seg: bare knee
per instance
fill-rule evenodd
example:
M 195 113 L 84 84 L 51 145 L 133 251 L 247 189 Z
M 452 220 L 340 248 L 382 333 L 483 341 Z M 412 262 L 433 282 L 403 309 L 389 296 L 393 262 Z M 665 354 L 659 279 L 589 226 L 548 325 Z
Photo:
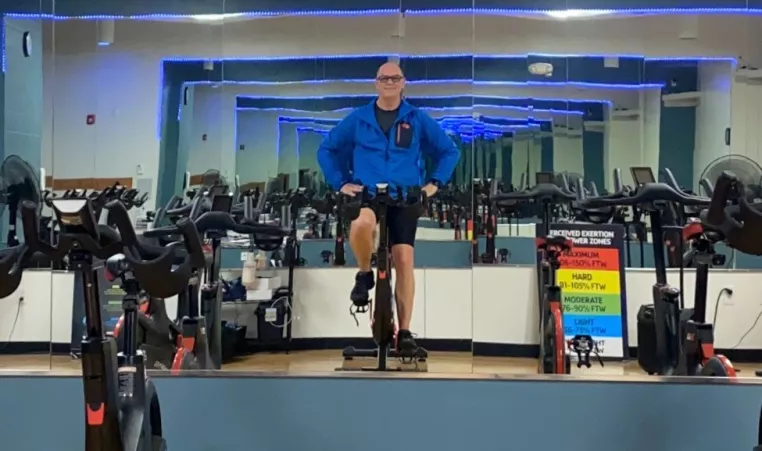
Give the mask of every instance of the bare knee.
M 397 271 L 407 273 L 412 272 L 414 267 L 414 249 L 412 246 L 404 244 L 399 244 L 392 247 L 392 257 L 394 262 L 394 266 Z
M 360 214 L 351 224 L 351 233 L 360 236 L 366 237 L 371 240 L 376 226 L 376 218 L 374 213 L 371 209 L 365 208 L 361 210 Z

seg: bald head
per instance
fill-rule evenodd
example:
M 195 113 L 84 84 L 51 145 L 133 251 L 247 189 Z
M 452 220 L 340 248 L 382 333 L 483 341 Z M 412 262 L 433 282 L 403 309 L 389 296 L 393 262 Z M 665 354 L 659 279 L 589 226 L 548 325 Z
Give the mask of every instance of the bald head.
M 381 65 L 378 70 L 376 75 L 377 77 L 388 76 L 394 76 L 405 77 L 401 68 L 397 63 L 392 62 L 388 62 Z
M 390 106 L 397 107 L 392 104 L 399 104 L 405 84 L 404 74 L 401 68 L 397 63 L 392 62 L 388 62 L 381 65 L 377 72 L 375 85 L 379 97 L 379 101 Z

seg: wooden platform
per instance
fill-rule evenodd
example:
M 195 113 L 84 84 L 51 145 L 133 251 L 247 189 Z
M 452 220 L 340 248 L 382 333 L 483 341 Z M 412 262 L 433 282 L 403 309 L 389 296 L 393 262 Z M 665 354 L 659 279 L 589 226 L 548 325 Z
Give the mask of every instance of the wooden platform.
M 454 378 L 491 377 L 508 378 L 515 377 L 523 379 L 537 375 L 537 363 L 535 359 L 486 357 L 474 357 L 468 353 L 431 352 L 428 361 L 429 372 L 425 373 L 402 373 L 402 377 L 429 378 L 449 377 Z M 223 366 L 222 372 L 290 374 L 294 375 L 328 373 L 339 375 L 335 370 L 342 365 L 341 350 L 327 350 L 325 351 L 305 351 L 288 354 L 256 354 L 244 357 Z M 0 355 L 0 376 L 4 372 L 50 372 L 57 375 L 75 375 L 80 373 L 80 361 L 67 356 L 36 355 Z M 618 378 L 630 380 L 653 380 L 653 376 L 649 376 L 640 369 L 635 361 L 629 362 L 606 362 L 604 367 L 594 366 L 589 369 L 572 368 L 572 376 L 588 379 L 612 380 Z M 741 377 L 753 378 L 755 370 L 762 369 L 762 364 L 745 363 L 736 365 Z

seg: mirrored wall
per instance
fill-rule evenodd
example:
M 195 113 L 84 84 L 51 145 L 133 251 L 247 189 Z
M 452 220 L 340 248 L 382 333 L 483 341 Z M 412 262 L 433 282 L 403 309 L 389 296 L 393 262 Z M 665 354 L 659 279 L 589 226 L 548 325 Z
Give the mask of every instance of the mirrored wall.
M 752 19 L 742 15 L 659 15 L 629 16 L 608 11 L 557 11 L 551 14 L 475 15 L 474 80 L 475 113 L 487 120 L 492 114 L 482 110 L 482 104 L 502 102 L 501 122 L 511 115 L 510 130 L 484 137 L 474 144 L 474 177 L 498 179 L 502 192 L 537 185 L 537 173 L 546 173 L 555 184 L 576 190 L 579 178 L 588 196 L 615 192 L 614 170 L 621 170 L 623 184 L 632 187 L 648 180 L 633 180 L 634 167 L 663 181 L 669 172 L 684 190 L 700 193 L 699 182 L 703 177 L 714 181 L 723 168 L 738 170 L 750 149 L 736 140 L 743 139 L 746 120 L 737 110 L 745 103 L 735 96 L 750 89 L 740 75 L 749 72 L 737 55 L 756 53 L 748 40 Z M 565 339 L 591 335 L 602 358 L 627 359 L 637 344 L 636 315 L 641 305 L 650 301 L 654 262 L 648 217 L 629 210 L 596 219 L 594 212 L 563 208 L 551 211 L 551 229 L 571 237 L 592 237 L 589 226 L 578 224 L 604 220 L 596 229 L 611 234 L 611 239 L 575 238 L 575 260 L 566 260 L 557 277 L 563 287 Z M 536 328 L 540 321 L 540 287 L 536 277 L 534 236 L 544 236 L 539 210 L 519 203 L 498 210 L 494 254 L 498 262 L 528 266 L 525 271 L 498 275 L 492 265 L 478 265 L 473 268 L 473 354 L 500 358 L 486 360 L 514 372 L 510 358 L 536 356 Z M 680 266 L 679 238 L 668 236 L 665 241 L 668 265 Z M 593 357 L 593 372 L 640 373 L 637 363 L 599 367 Z M 725 346 L 733 347 L 738 338 L 727 329 Z M 686 282 L 686 301 L 693 296 L 692 280 Z M 493 301 L 496 292 L 507 301 L 499 306 Z M 593 282 L 571 283 L 572 278 Z
M 395 308 L 421 343 L 453 361 L 436 371 L 471 372 L 471 306 L 467 224 L 472 193 L 472 145 L 483 128 L 473 112 L 473 15 L 471 11 L 444 14 L 408 13 L 406 6 L 398 3 L 374 12 L 339 11 L 320 14 L 235 14 L 222 1 L 196 14 L 100 20 L 75 18 L 45 22 L 51 37 L 46 55 L 50 68 L 50 135 L 48 172 L 55 195 L 83 197 L 109 189 L 108 196 L 136 196 L 125 203 L 134 226 L 153 244 L 163 243 L 146 231 L 175 223 L 172 212 L 221 186 L 238 202 L 254 198 L 260 223 L 296 229 L 294 254 L 288 252 L 286 236 L 279 249 L 264 251 L 244 236 L 222 241 L 217 262 L 224 285 L 220 305 L 201 312 L 219 330 L 208 332 L 215 351 L 212 365 L 190 369 L 281 369 L 332 370 L 340 364 L 343 344 L 372 345 L 366 319 L 349 315 L 349 298 L 358 264 L 350 243 L 352 225 L 334 207 L 338 188 L 325 175 L 318 155 L 339 123 L 352 114 L 365 114 L 372 126 L 378 97 L 394 90 L 403 100 L 398 113 L 413 111 L 428 118 L 430 135 L 416 130 L 412 144 L 424 152 L 410 170 L 423 186 L 435 174 L 443 148 L 457 153 L 451 178 L 446 174 L 433 201 L 417 223 L 415 247 L 403 272 L 396 267 L 392 277 L 397 289 Z M 69 346 L 76 357 L 86 325 L 80 280 L 62 266 L 63 292 L 75 291 Z M 122 283 L 100 279 L 103 321 L 108 332 L 120 333 Z M 458 267 L 459 306 L 426 304 L 427 295 L 445 296 L 453 291 L 443 282 L 449 275 L 425 276 L 424 268 L 447 268 Z M 169 322 L 188 314 L 189 301 L 183 295 L 146 299 L 147 308 L 165 312 Z M 79 364 L 67 356 L 56 358 L 58 367 L 76 369 Z M 296 349 L 305 351 L 283 360 L 270 354 Z M 151 368 L 170 369 L 172 362 L 152 358 Z M 350 135 L 344 155 L 363 143 Z M 257 267 L 258 282 L 247 281 L 246 268 Z M 352 159 L 335 162 L 352 172 Z M 454 347 L 440 345 L 442 339 L 453 341 Z M 296 266 L 292 280 L 287 268 Z M 400 266 L 408 256 L 397 256 Z
M 51 93 L 50 87 L 44 84 L 43 66 L 44 62 L 43 46 L 49 38 L 44 31 L 46 24 L 40 18 L 42 14 L 51 14 L 50 6 L 47 2 L 33 1 L 25 5 L 25 18 L 18 15 L 0 17 L 0 128 L 2 132 L 0 139 L 0 293 L 3 305 L 0 322 L 0 371 L 15 369 L 37 371 L 50 369 L 51 342 L 56 333 L 52 325 L 50 288 L 53 278 L 50 269 L 50 259 L 37 255 L 25 257 L 23 249 L 27 234 L 21 224 L 22 206 L 27 200 L 37 207 L 29 210 L 32 216 L 41 209 L 43 192 L 51 185 L 49 175 L 39 169 L 47 163 L 41 148 L 47 145 L 49 137 L 43 128 L 47 105 L 43 102 Z M 47 223 L 39 223 L 43 229 Z
M 730 168 L 756 187 L 762 177 L 757 105 L 760 52 L 754 31 L 761 20 L 739 9 L 709 14 L 644 9 L 641 14 L 585 10 L 585 3 L 526 7 L 519 2 L 455 1 L 433 6 L 419 0 L 383 0 L 346 9 L 327 4 L 297 13 L 291 10 L 245 12 L 223 0 L 179 7 L 164 5 L 142 12 L 138 6 L 36 5 L 3 16 L 3 157 L 18 156 L 0 171 L 0 241 L 4 250 L 24 240 L 18 203 L 28 199 L 38 205 L 40 237 L 55 242 L 59 219 L 45 197 L 120 199 L 138 234 L 178 221 L 166 212 L 190 205 L 205 192 L 232 193 L 235 205 L 253 200 L 259 223 L 297 230 L 295 236 L 267 235 L 271 250 L 263 251 L 242 233 L 220 241 L 217 263 L 224 293 L 203 312 L 217 326 L 214 362 L 200 369 L 335 370 L 345 346 L 373 347 L 367 316 L 348 314 L 359 261 L 352 249 L 352 226 L 336 207 L 337 181 L 356 180 L 356 148 L 385 155 L 375 162 L 404 161 L 397 128 L 379 129 L 379 98 L 400 93 L 399 120 L 406 108 L 431 119 L 430 126 L 414 130 L 409 147 L 420 149 L 420 159 L 393 174 L 413 174 L 422 186 L 441 172 L 443 149 L 455 149 L 458 158 L 417 222 L 413 252 L 394 256 L 405 274 L 392 273 L 396 302 L 417 342 L 431 352 L 429 372 L 536 372 L 538 299 L 537 262 L 538 209 L 519 205 L 495 208 L 494 195 L 534 187 L 539 172 L 575 189 L 579 179 L 587 193 L 614 193 L 614 171 L 620 168 L 624 185 L 636 185 L 631 168 L 648 168 L 658 180 L 668 170 L 682 188 L 702 194 L 699 182 Z M 32 260 L 0 317 L 0 343 L 24 359 L 0 359 L 0 368 L 49 368 L 78 371 L 81 338 L 87 328 L 83 288 L 70 261 Z M 618 279 L 618 297 L 602 340 L 623 357 L 636 342 L 635 319 L 654 259 L 645 217 L 627 213 L 606 220 L 623 228 L 617 266 L 633 268 L 632 275 Z M 105 330 L 113 334 L 122 316 L 123 285 L 100 272 L 99 288 Z M 170 322 L 190 314 L 186 297 L 172 295 L 150 301 Z M 342 134 L 336 128 L 349 117 L 360 117 L 378 136 L 374 143 L 357 126 Z M 762 269 L 758 259 L 734 253 L 724 267 Z M 570 224 L 583 220 L 586 213 L 561 208 L 552 219 Z M 718 330 L 716 340 L 731 348 L 738 336 Z M 336 149 L 332 177 L 321 155 Z M 104 207 L 96 215 L 105 226 L 116 221 Z M 156 359 L 151 368 L 168 369 L 171 361 Z M 679 253 L 667 243 L 671 265 Z M 145 234 L 152 245 L 168 243 Z M 25 358 L 43 348 L 45 357 Z M 571 322 L 566 332 L 581 331 Z

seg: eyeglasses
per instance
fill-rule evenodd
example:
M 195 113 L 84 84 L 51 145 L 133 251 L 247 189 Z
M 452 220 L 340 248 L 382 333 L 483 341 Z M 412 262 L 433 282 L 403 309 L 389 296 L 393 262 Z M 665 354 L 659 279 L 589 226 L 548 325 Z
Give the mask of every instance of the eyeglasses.
M 376 80 L 380 83 L 398 83 L 404 79 L 404 77 L 402 76 L 397 75 L 393 76 L 378 76 Z

